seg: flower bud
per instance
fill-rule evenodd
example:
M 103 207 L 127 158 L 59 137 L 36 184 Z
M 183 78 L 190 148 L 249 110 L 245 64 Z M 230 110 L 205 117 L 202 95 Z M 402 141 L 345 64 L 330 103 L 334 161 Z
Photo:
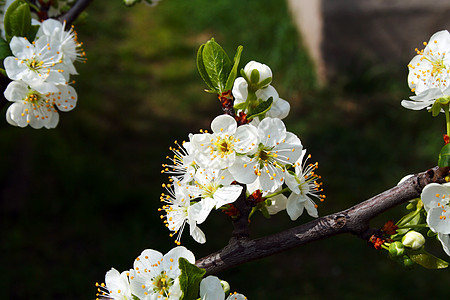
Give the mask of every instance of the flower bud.
M 230 291 L 230 286 L 228 282 L 223 280 L 220 280 L 220 282 L 225 294 L 227 295 Z
M 124 4 L 127 6 L 132 6 L 136 4 L 137 3 L 141 2 L 141 0 L 123 0 Z
M 403 255 L 404 251 L 404 245 L 400 242 L 394 242 L 390 244 L 389 248 L 389 252 L 392 257 L 395 257 Z
M 260 62 L 250 61 L 244 68 L 245 77 L 249 84 L 253 86 L 257 89 L 265 88 L 271 83 L 272 79 L 272 71 L 267 65 L 259 63 Z
M 425 243 L 425 239 L 421 233 L 414 231 L 409 231 L 402 239 L 402 243 L 405 247 L 409 247 L 413 249 L 414 250 L 416 250 L 422 247 Z

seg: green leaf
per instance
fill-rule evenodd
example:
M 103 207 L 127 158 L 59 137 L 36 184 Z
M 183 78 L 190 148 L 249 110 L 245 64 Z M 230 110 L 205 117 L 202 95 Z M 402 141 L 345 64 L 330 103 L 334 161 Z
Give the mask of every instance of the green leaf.
M 181 257 L 179 259 L 179 267 L 181 271 L 181 274 L 179 278 L 181 287 L 183 294 L 180 300 L 194 300 L 198 298 L 199 290 L 200 283 L 202 279 L 206 272 L 204 269 L 198 267 L 193 264 L 189 263 L 185 258 Z
M 247 115 L 247 119 L 249 120 L 253 118 L 264 114 L 271 108 L 273 101 L 273 97 L 271 97 L 267 100 L 262 102 L 254 109 Z
M 26 36 L 29 41 L 33 41 L 35 38 L 38 31 L 40 27 L 39 25 L 32 25 L 30 28 L 29 32 L 28 32 L 27 36 Z
M 430 110 L 430 113 L 431 111 L 433 117 L 434 117 L 438 116 L 441 110 L 441 106 L 439 102 L 440 101 L 435 101 L 432 106 Z
M 2 38 L 0 38 L 0 60 L 2 60 L 7 57 L 12 55 L 12 53 L 10 49 L 9 44 Z
M 5 33 L 8 43 L 12 38 L 14 36 L 23 37 L 27 36 L 30 30 L 31 26 L 31 22 L 30 7 L 25 1 L 21 0 L 16 0 L 10 5 L 5 14 L 4 21 L 4 25 Z
M 203 48 L 202 55 L 203 64 L 211 82 L 213 89 L 217 91 L 220 94 L 227 91 L 225 88 L 231 69 L 232 69 L 231 62 L 228 56 L 221 46 L 217 43 L 216 43 L 213 38 L 205 44 Z
M 445 144 L 447 145 L 444 145 L 439 154 L 438 166 L 441 167 L 445 167 L 450 166 L 450 144 Z
M 233 62 L 233 66 L 229 74 L 225 87 L 225 91 L 231 90 L 233 86 L 235 80 L 237 76 L 237 71 L 240 60 L 241 54 L 243 50 L 243 46 L 240 45 L 237 49 Z
M 201 77 L 202 77 L 203 80 L 207 85 L 209 89 L 215 92 L 219 92 L 214 90 L 213 84 L 212 84 L 203 62 L 203 57 L 202 57 L 205 44 L 202 44 L 199 49 L 197 53 L 197 67 Z
M 420 250 L 408 250 L 407 248 L 407 251 L 408 255 L 413 262 L 420 265 L 425 268 L 430 269 L 440 269 L 447 268 L 448 266 L 448 262 L 436 257 L 422 249 Z

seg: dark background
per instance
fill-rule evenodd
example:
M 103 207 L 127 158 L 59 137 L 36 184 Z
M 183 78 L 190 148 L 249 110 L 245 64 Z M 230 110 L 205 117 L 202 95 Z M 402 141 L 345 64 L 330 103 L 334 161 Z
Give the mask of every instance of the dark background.
M 429 113 L 409 111 L 400 106 L 400 101 L 410 96 L 406 81 L 408 60 L 414 55 L 413 48 L 401 66 L 384 67 L 368 65 L 324 87 L 317 86 L 311 63 L 301 44 L 284 2 L 280 0 L 243 1 L 233 0 L 165 0 L 153 9 L 140 4 L 129 10 L 117 1 L 95 1 L 88 9 L 89 17 L 75 27 L 89 59 L 86 64 L 79 64 L 75 87 L 79 95 L 78 106 L 70 113 L 61 113 L 59 126 L 52 130 L 11 127 L 4 119 L 0 122 L 0 238 L 0 299 L 94 299 L 96 291 L 95 282 L 104 282 L 104 274 L 112 267 L 121 271 L 131 268 L 135 257 L 144 249 L 151 248 L 165 253 L 175 245 L 159 217 L 161 185 L 167 179 L 159 173 L 173 141 L 187 139 L 187 135 L 209 127 L 211 120 L 221 112 L 215 96 L 203 92 L 204 86 L 196 70 L 195 59 L 199 45 L 214 37 L 232 57 L 239 43 L 243 45 L 242 67 L 252 59 L 271 66 L 274 76 L 273 84 L 282 98 L 291 102 L 291 114 L 285 121 L 289 131 L 296 133 L 319 166 L 327 199 L 319 208 L 319 215 L 324 215 L 344 209 L 393 186 L 405 175 L 423 171 L 435 165 L 442 142 L 443 116 L 433 119 Z M 230 283 L 232 289 L 244 294 L 250 299 L 407 299 L 446 296 L 450 274 L 449 270 L 431 271 L 418 267 L 408 271 L 352 235 L 334 237 L 240 266 L 218 275 Z M 196 244 L 185 232 L 182 242 L 199 258 L 221 248 L 226 244 L 232 230 L 231 221 L 223 214 L 214 211 L 201 227 L 208 237 L 205 245 Z M 257 214 L 251 222 L 252 237 L 257 237 L 276 232 L 311 220 L 307 215 L 292 223 L 284 211 L 268 221 Z M 405 207 L 399 207 L 375 219 L 372 226 L 380 226 L 389 219 L 399 219 L 405 212 Z M 428 242 L 427 250 L 443 258 L 447 258 L 437 242 Z

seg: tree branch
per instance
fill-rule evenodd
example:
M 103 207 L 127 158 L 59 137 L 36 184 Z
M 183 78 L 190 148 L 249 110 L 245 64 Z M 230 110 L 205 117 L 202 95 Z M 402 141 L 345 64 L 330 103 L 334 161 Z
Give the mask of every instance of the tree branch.
M 251 240 L 246 237 L 240 239 L 233 237 L 227 246 L 221 250 L 200 259 L 196 262 L 196 266 L 206 269 L 207 274 L 214 274 L 238 265 L 274 254 L 305 244 L 321 239 L 344 233 L 352 233 L 367 241 L 376 230 L 369 227 L 370 220 L 382 213 L 398 205 L 419 197 L 423 188 L 431 182 L 445 183 L 444 177 L 448 175 L 450 168 L 440 168 L 436 167 L 425 172 L 415 175 L 399 185 L 369 199 L 346 210 L 317 219 L 310 222 L 267 237 Z
M 60 17 L 59 16 L 59 21 L 63 22 L 65 21 L 67 25 L 65 26 L 70 26 L 76 19 L 87 7 L 94 0 L 78 0 L 68 12 Z

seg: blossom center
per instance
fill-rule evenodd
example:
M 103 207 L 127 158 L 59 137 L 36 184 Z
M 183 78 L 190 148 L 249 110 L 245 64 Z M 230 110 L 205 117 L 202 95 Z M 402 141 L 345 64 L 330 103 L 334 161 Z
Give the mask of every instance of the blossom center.
M 153 286 L 153 291 L 158 293 L 162 295 L 167 295 L 168 293 L 169 288 L 173 285 L 173 279 L 168 277 L 165 271 L 164 270 L 161 274 L 154 278 L 153 282 L 154 288 Z
M 224 138 L 218 137 L 216 141 L 213 144 L 212 150 L 215 151 L 213 150 L 217 151 L 223 155 L 227 155 L 233 152 L 234 145 L 233 142 L 234 138 L 232 137 L 226 137 Z
M 44 64 L 43 61 L 37 61 L 34 59 L 32 59 L 32 60 L 27 63 L 29 64 L 27 64 L 30 69 L 34 71 L 38 71 L 43 65 Z

